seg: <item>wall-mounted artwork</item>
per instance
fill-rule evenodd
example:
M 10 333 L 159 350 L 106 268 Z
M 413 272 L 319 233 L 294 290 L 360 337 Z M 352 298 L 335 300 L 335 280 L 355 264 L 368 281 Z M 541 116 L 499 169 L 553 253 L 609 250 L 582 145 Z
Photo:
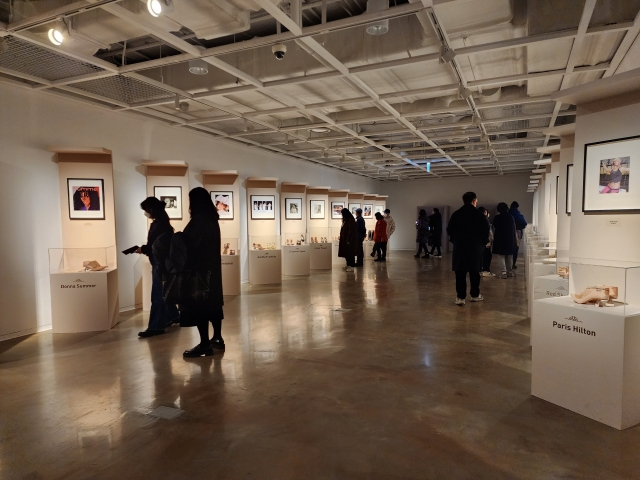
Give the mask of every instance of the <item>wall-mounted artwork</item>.
M 251 219 L 262 220 L 275 220 L 275 196 L 271 195 L 251 195 L 250 199 Z
M 156 186 L 154 189 L 154 196 L 165 203 L 165 209 L 170 219 L 175 219 L 179 220 L 182 219 L 182 188 L 179 186 Z
M 384 214 L 384 209 L 382 205 L 375 205 L 374 210 L 374 216 L 376 212 L 377 213 Z
M 349 203 L 349 207 L 348 208 L 354 217 L 356 216 L 356 210 L 359 208 L 361 208 L 361 204 L 359 203 Z
M 583 184 L 583 212 L 615 212 L 640 210 L 640 184 L 638 179 L 634 177 L 636 168 L 640 170 L 640 137 L 639 136 L 594 143 L 585 145 L 585 154 Z
M 325 219 L 325 200 L 310 200 L 310 219 Z
M 331 202 L 332 215 L 331 219 L 342 219 L 342 211 L 345 207 L 345 203 L 343 202 Z
M 234 220 L 233 192 L 229 191 L 211 191 L 210 193 L 213 202 L 219 215 L 220 220 Z
M 104 195 L 104 179 L 91 179 L 67 178 L 68 190 L 69 212 L 69 218 L 73 220 L 85 220 L 89 219 L 96 220 L 105 220 Z
M 566 196 L 566 213 L 571 215 L 572 207 L 572 196 L 573 174 L 573 164 L 567 165 L 567 173 Z
M 368 219 L 374 218 L 373 217 L 373 205 L 371 204 L 364 204 L 363 209 L 363 218 Z
M 285 198 L 285 220 L 302 220 L 302 198 Z

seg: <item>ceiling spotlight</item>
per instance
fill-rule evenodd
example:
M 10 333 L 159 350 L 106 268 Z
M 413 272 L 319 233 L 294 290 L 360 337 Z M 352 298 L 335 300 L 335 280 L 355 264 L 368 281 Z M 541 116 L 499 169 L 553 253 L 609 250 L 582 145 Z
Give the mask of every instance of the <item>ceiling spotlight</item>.
M 208 63 L 203 60 L 199 58 L 196 58 L 189 61 L 189 72 L 196 75 L 206 75 L 208 72 Z M 205 50 L 205 48 L 201 46 L 197 45 L 196 48 L 201 52 Z
M 9 47 L 8 44 L 4 38 L 0 37 L 0 54 L 7 52 Z
M 452 61 L 456 55 L 454 50 L 448 48 L 447 46 L 443 44 L 440 49 L 440 54 L 439 63 L 442 64 L 448 63 Z
M 57 46 L 59 46 L 63 43 L 64 39 L 63 33 L 65 32 L 66 26 L 62 20 L 56 22 L 48 32 L 48 37 L 51 43 Z
M 326 133 L 330 132 L 330 129 L 325 127 L 319 127 L 315 128 L 311 128 L 311 132 L 318 133 Z
M 389 28 L 389 20 L 385 19 L 371 24 L 366 27 L 366 32 L 370 35 L 377 36 L 382 35 L 388 32 Z M 368 0 L 366 10 L 366 14 L 372 14 L 384 11 L 389 9 L 389 0 Z
M 171 0 L 147 0 L 147 7 L 149 12 L 153 17 L 157 17 L 173 12 L 174 8 L 173 1 Z

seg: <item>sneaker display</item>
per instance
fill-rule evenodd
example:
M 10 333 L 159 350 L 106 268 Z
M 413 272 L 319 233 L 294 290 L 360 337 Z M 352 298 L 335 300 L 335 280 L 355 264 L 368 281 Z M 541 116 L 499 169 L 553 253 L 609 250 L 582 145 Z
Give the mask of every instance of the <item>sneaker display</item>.
M 466 305 L 465 304 L 465 300 L 464 299 L 456 298 L 455 303 L 455 305 L 462 306 Z
M 484 300 L 484 297 L 480 294 L 476 297 L 471 297 L 470 300 L 472 302 L 479 302 Z

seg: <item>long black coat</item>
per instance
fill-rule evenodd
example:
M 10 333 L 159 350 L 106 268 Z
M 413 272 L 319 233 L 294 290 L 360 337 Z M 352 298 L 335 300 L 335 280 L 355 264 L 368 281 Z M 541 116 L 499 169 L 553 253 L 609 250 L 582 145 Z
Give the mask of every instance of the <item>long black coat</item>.
M 366 224 L 364 218 L 361 216 L 357 217 L 356 218 L 356 226 L 358 242 L 362 243 L 366 237 L 367 232 L 366 228 Z
M 422 244 L 426 244 L 429 239 L 429 221 L 427 217 L 419 217 L 416 224 L 416 243 Z
M 466 204 L 458 210 L 452 215 L 447 228 L 447 232 L 450 237 L 453 244 L 453 257 L 452 266 L 454 271 L 461 271 L 480 272 L 482 268 L 482 259 L 485 246 L 488 242 L 489 238 L 489 223 L 485 216 L 471 204 Z
M 430 238 L 430 242 L 431 246 L 436 247 L 440 247 L 442 242 L 442 218 L 440 213 L 435 213 L 429 216 L 429 223 L 432 234 Z
M 358 253 L 357 232 L 355 219 L 349 218 L 343 222 L 340 233 L 338 257 L 344 258 L 355 257 Z
M 147 238 L 147 243 L 140 247 L 143 254 L 149 257 L 150 262 L 153 267 L 157 265 L 156 259 L 154 257 L 152 249 L 154 242 L 162 235 L 169 232 L 173 232 L 174 230 L 170 223 L 167 220 L 157 219 L 151 223 Z
M 224 303 L 222 284 L 221 259 L 221 236 L 218 222 L 206 215 L 195 215 L 190 221 L 183 231 L 188 240 L 188 252 L 186 268 L 195 270 L 202 273 L 210 272 L 210 292 L 209 301 L 202 304 L 188 305 L 188 309 L 207 316 L 221 314 Z
M 510 255 L 514 254 L 517 243 L 516 236 L 516 226 L 514 217 L 508 213 L 502 213 L 495 216 L 493 220 L 494 234 L 494 240 L 492 250 L 493 254 L 506 255 Z

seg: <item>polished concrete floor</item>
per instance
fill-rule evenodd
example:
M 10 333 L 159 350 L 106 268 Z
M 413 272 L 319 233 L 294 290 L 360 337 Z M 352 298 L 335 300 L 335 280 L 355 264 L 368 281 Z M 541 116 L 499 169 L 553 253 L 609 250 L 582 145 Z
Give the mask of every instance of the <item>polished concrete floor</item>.
M 121 323 L 110 332 L 75 335 L 43 333 L 0 344 L 0 479 L 474 479 L 640 479 L 640 427 L 621 432 L 530 396 L 530 353 L 524 279 L 483 279 L 485 302 L 455 307 L 450 259 L 415 260 L 410 252 L 392 252 L 386 265 L 369 262 L 355 273 L 317 272 L 306 278 L 286 278 L 281 286 L 244 287 L 242 296 L 228 299 L 223 330 L 227 353 L 190 361 L 182 360 L 182 351 L 196 344 L 196 329 L 172 327 L 167 335 L 143 340 L 136 337 L 147 319 L 141 311 L 123 315 Z M 163 405 L 185 411 L 171 421 L 150 416 L 149 412 Z

